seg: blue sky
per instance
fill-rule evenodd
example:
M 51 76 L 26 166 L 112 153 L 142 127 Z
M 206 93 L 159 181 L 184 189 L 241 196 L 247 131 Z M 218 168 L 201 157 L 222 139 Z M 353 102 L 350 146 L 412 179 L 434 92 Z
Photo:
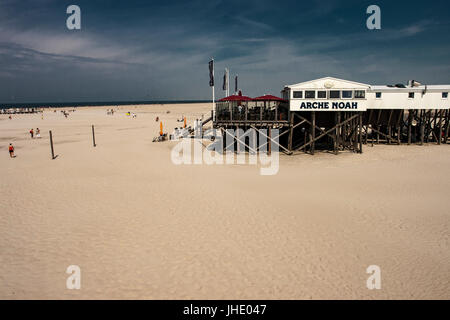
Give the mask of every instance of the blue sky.
M 78 101 L 210 99 L 207 63 L 211 56 L 216 60 L 216 97 L 222 97 L 221 80 L 224 68 L 229 67 L 232 76 L 237 73 L 243 94 L 255 96 L 267 93 L 278 94 L 284 85 L 326 76 L 333 76 L 373 84 L 403 83 L 410 79 L 431 84 L 450 84 L 450 3 L 446 1 L 336 1 L 332 0 L 286 1 L 243 1 L 197 0 L 167 1 L 21 0 L 0 0 L 0 102 L 53 102 Z M 81 7 L 82 30 L 72 31 L 66 28 L 66 8 L 73 3 Z M 366 9 L 371 3 L 381 7 L 382 30 L 368 30 L 366 26 Z

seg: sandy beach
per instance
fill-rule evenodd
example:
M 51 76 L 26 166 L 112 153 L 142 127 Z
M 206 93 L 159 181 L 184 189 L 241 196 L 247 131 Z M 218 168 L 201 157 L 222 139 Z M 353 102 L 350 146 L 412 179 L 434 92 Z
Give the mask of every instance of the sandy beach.
M 279 172 L 272 176 L 261 176 L 256 165 L 174 165 L 171 160 L 171 151 L 176 142 L 151 142 L 160 130 L 157 116 L 164 122 L 164 131 L 170 133 L 184 114 L 189 125 L 202 116 L 210 117 L 211 104 L 119 106 L 114 116 L 106 115 L 106 107 L 80 107 L 66 119 L 59 111 L 45 110 L 43 120 L 40 114 L 0 116 L 0 214 L 0 299 L 450 299 L 450 145 L 364 146 L 363 154 L 344 152 L 336 156 L 329 153 L 291 156 L 280 154 Z M 382 290 L 368 290 L 366 268 L 371 265 L 381 266 Z M 81 290 L 68 290 L 66 286 L 68 265 L 78 265 L 81 269 Z M 48 130 L 53 132 L 56 160 L 51 160 Z M 28 130 L 41 128 L 42 139 L 31 139 Z M 8 154 L 8 143 L 14 143 L 17 157 L 12 160 Z M 95 125 L 97 148 L 92 146 L 91 125 Z M 128 111 L 136 113 L 136 118 L 125 116 Z

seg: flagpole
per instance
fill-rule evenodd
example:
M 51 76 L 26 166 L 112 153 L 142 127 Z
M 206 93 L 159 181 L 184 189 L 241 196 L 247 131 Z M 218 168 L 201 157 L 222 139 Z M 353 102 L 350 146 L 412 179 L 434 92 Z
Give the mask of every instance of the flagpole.
M 229 69 L 227 69 L 227 93 L 226 91 L 227 97 L 231 94 L 228 93 L 230 92 L 229 89 L 230 84 L 229 83 Z
M 214 88 L 215 82 L 213 82 L 212 91 L 212 111 L 213 109 L 212 113 L 214 117 L 215 109 L 215 86 Z M 211 66 L 213 66 L 212 70 L 213 80 L 214 78 L 214 59 L 212 58 L 211 60 L 213 61 L 213 65 Z

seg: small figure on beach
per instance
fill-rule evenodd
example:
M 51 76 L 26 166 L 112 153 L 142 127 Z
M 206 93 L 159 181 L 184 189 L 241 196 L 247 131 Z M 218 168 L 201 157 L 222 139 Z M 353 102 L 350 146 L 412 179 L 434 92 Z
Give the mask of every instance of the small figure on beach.
M 31 138 L 34 138 L 34 132 L 33 128 L 29 131 Z
M 159 122 L 159 117 L 158 116 L 155 118 L 155 122 Z
M 12 116 L 10 114 L 9 119 L 12 120 Z
M 41 138 L 40 129 L 38 128 L 36 128 L 36 138 Z
M 9 147 L 9 153 L 11 158 L 15 158 L 14 151 L 14 147 L 10 142 Z

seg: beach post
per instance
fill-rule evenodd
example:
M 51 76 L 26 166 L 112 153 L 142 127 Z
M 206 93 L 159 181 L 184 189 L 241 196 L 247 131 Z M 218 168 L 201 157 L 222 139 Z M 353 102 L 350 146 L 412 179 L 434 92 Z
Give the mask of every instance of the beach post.
M 50 141 L 51 150 L 52 160 L 55 159 L 54 152 L 53 140 L 52 136 L 52 132 L 50 129 L 49 133 Z
M 92 124 L 92 131 L 93 143 L 93 147 L 96 147 L 95 134 L 94 124 L 93 126 Z

